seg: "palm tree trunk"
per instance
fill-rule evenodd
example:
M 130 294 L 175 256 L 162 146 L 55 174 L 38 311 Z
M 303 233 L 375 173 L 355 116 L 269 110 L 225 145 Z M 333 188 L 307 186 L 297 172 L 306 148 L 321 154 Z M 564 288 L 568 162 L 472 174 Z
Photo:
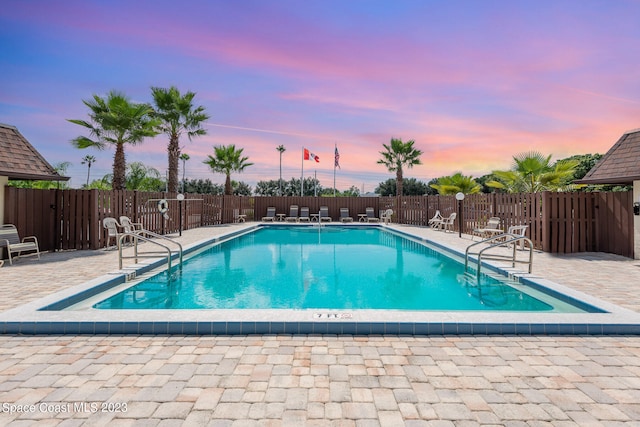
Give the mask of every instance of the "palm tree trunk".
M 280 158 L 279 177 L 279 196 L 280 196 L 284 195 L 282 193 L 282 152 L 280 152 Z
M 126 189 L 126 162 L 124 150 L 124 144 L 116 144 L 116 150 L 114 156 L 113 174 L 112 187 L 115 190 L 122 190 Z
M 168 192 L 178 192 L 178 168 L 180 152 L 178 137 L 171 135 L 168 147 L 168 168 L 169 166 L 168 175 Z
M 396 174 L 396 201 L 397 221 L 400 222 L 400 220 L 403 216 L 401 198 L 403 194 L 403 175 L 401 167 L 398 167 Z
M 231 183 L 231 179 L 230 174 L 226 174 L 225 187 L 225 194 L 228 195 L 232 195 L 233 193 Z

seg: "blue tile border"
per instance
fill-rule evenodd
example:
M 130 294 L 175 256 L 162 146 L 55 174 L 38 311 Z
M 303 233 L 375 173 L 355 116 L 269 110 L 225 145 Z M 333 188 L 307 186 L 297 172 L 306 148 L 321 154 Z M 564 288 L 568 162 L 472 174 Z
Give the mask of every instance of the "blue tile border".
M 505 324 L 461 323 L 383 323 L 357 322 L 353 323 L 331 322 L 197 322 L 161 322 L 8 322 L 0 323 L 0 331 L 5 334 L 14 335 L 125 335 L 130 334 L 153 335 L 242 335 L 265 334 L 307 334 L 357 335 L 361 336 L 374 335 L 406 335 L 410 336 L 435 335 L 588 335 L 594 336 L 609 335 L 640 335 L 640 325 L 635 324 L 621 325 L 581 324 L 529 324 L 525 323 Z

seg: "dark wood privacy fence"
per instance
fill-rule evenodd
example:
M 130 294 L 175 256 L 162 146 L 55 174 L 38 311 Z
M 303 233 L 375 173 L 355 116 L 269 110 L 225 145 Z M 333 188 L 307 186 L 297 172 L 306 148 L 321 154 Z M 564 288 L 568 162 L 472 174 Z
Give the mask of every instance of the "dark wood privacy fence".
M 179 202 L 174 193 L 123 191 L 78 190 L 41 190 L 7 187 L 5 193 L 5 222 L 15 224 L 21 235 L 37 235 L 42 250 L 79 249 L 96 249 L 105 246 L 105 233 L 102 227 L 102 218 L 127 216 L 152 231 L 162 234 L 179 232 L 181 222 L 183 230 L 235 222 L 239 214 L 246 215 L 247 221 L 260 220 L 266 213 L 268 207 L 275 207 L 278 213 L 288 214 L 290 206 L 309 207 L 311 213 L 319 212 L 320 206 L 327 206 L 331 217 L 335 220 L 340 216 L 340 208 L 348 208 L 351 216 L 357 221 L 359 213 L 365 213 L 367 207 L 373 207 L 377 215 L 387 209 L 394 209 L 393 222 L 424 227 L 438 209 L 444 217 L 458 210 L 458 201 L 452 196 L 358 197 L 267 197 L 219 196 L 187 194 L 184 201 Z M 527 235 L 537 248 L 548 252 L 563 253 L 602 251 L 633 257 L 633 221 L 631 192 L 599 193 L 545 193 L 526 194 L 485 194 L 467 195 L 462 204 L 462 215 L 455 222 L 456 231 L 461 225 L 467 234 L 474 228 L 483 226 L 490 216 L 501 217 L 501 225 L 505 230 L 512 225 L 528 225 Z M 161 198 L 168 201 L 167 218 L 158 211 L 158 202 Z

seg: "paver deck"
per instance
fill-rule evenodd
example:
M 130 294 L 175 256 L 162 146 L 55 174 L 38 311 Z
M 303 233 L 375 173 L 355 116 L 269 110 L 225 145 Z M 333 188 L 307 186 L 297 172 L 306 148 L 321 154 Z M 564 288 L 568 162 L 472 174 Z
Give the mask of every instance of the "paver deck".
M 454 426 L 500 425 L 519 426 L 640 426 L 640 337 L 608 336 L 446 336 L 424 337 L 400 336 L 282 336 L 0 336 L 0 425 L 96 425 L 327 426 Z M 103 250 L 44 254 L 41 261 L 25 258 L 0 268 L 0 312 L 117 269 L 117 253 Z M 636 311 L 640 310 L 640 294 L 633 285 L 640 283 L 640 262 L 607 254 L 580 254 L 557 256 L 537 252 L 534 271 L 541 276 Z M 470 243 L 470 237 L 411 227 L 412 231 L 462 249 Z M 234 225 L 186 231 L 179 240 L 184 243 L 195 242 L 206 236 L 229 231 Z

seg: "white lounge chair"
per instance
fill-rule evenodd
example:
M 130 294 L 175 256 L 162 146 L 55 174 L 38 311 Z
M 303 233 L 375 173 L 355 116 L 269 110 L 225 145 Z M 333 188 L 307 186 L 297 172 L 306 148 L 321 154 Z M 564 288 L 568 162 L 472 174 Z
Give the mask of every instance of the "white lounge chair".
M 499 227 L 501 220 L 499 217 L 490 217 L 486 225 L 482 228 L 477 228 L 473 230 L 472 239 L 477 234 L 482 238 L 488 238 L 500 234 L 504 233 L 504 230 Z
M 8 253 L 10 265 L 13 265 L 13 254 L 17 253 L 18 258 L 24 252 L 35 252 L 28 255 L 37 255 L 38 259 L 40 259 L 40 255 L 38 241 L 35 236 L 27 236 L 20 240 L 17 228 L 12 224 L 6 224 L 1 226 L 0 227 L 0 247 L 6 247 Z
M 347 208 L 340 208 L 340 221 L 343 222 L 353 222 L 353 218 L 349 216 L 349 209 Z
M 298 206 L 296 205 L 291 205 L 290 208 L 289 216 L 286 217 L 286 221 L 291 222 L 298 222 Z
M 275 221 L 276 217 L 276 208 L 274 207 L 268 207 L 267 210 L 266 216 L 264 217 L 262 217 L 262 221 L 266 222 L 269 221 Z
M 436 210 L 435 215 L 428 221 L 428 225 L 432 227 L 436 227 L 436 225 L 439 225 L 444 219 L 441 214 L 440 211 L 441 210 Z

